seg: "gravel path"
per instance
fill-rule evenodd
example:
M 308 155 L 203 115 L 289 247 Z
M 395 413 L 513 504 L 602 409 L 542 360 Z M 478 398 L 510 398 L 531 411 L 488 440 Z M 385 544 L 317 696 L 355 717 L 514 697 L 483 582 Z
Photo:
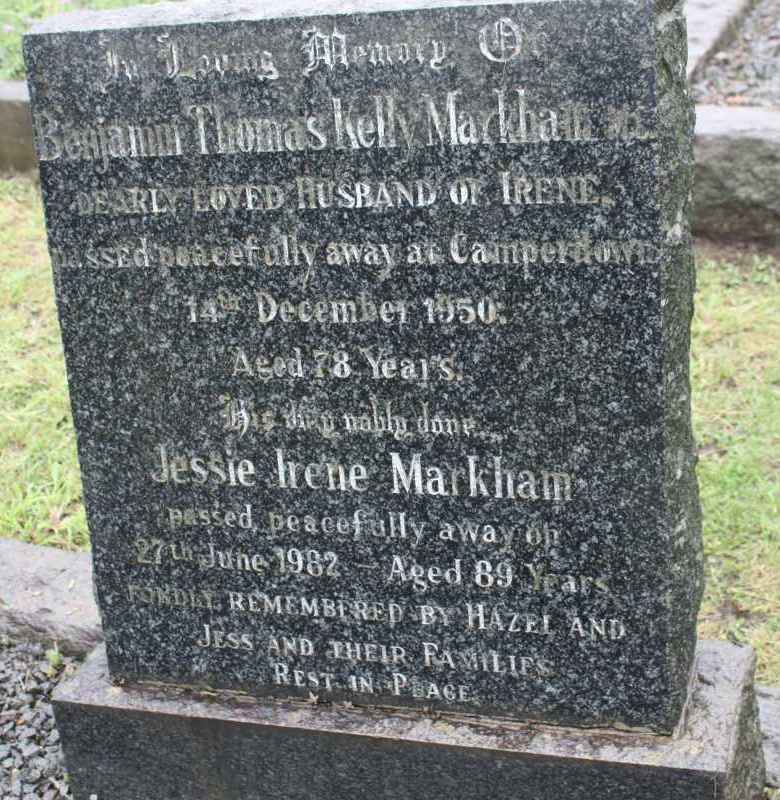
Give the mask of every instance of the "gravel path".
M 49 697 L 58 680 L 76 663 L 74 659 L 63 658 L 60 667 L 56 668 L 50 663 L 42 646 L 34 644 L 12 644 L 0 638 L 0 799 L 5 800 L 60 800 L 71 797 L 65 779 L 65 770 Z
M 765 106 L 780 108 L 780 0 L 759 0 L 754 9 L 746 18 L 739 34 L 730 46 L 713 56 L 694 88 L 694 96 L 697 103 L 712 105 L 742 105 Z

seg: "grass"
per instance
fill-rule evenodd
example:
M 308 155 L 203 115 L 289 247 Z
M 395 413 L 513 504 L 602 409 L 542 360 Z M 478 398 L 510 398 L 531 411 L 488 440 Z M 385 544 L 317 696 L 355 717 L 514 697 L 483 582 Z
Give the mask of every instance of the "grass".
M 780 685 L 780 357 L 780 279 L 777 260 L 755 255 L 723 262 L 706 260 L 699 265 L 697 307 L 693 330 L 692 376 L 694 392 L 694 425 L 700 450 L 699 477 L 705 520 L 705 549 L 707 573 L 707 593 L 700 617 L 700 635 L 752 644 L 759 654 L 759 680 Z
M 96 10 L 117 8 L 159 2 L 159 0 L 0 0 L 0 80 L 22 80 L 25 76 L 21 47 L 21 37 L 35 21 L 52 14 L 81 9 L 91 9 Z
M 736 251 L 707 250 L 700 258 L 692 367 L 695 430 L 700 447 L 699 475 L 704 512 L 707 591 L 700 618 L 700 635 L 753 644 L 759 654 L 759 681 L 780 685 L 780 358 L 780 281 L 777 262 L 770 257 Z M 89 547 L 70 411 L 39 197 L 35 186 L 27 180 L 0 180 L 0 465 L 0 535 L 73 550 Z
M 72 549 L 89 547 L 85 517 L 80 498 L 81 491 L 62 352 L 43 228 L 42 213 L 37 190 L 31 182 L 0 180 L 0 464 L 0 535 Z

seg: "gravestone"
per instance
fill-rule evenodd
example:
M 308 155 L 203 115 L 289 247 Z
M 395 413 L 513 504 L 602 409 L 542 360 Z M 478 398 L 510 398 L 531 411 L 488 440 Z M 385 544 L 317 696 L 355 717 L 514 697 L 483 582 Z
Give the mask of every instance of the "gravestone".
M 57 708 L 76 796 L 248 797 L 259 780 L 273 797 L 362 796 L 391 779 L 393 796 L 475 795 L 449 757 L 480 768 L 478 783 L 507 798 L 521 779 L 540 797 L 584 797 L 599 787 L 629 797 L 747 796 L 760 774 L 750 658 L 710 646 L 696 652 L 695 623 L 703 581 L 687 363 L 694 274 L 687 217 L 690 192 L 692 112 L 685 84 L 685 27 L 678 4 L 615 0 L 459 4 L 430 2 L 289 5 L 251 10 L 216 2 L 65 15 L 44 22 L 24 39 L 41 180 L 106 647 L 58 697 Z M 352 773 L 376 747 L 378 764 L 370 777 Z M 530 744 L 540 724 L 548 737 Z

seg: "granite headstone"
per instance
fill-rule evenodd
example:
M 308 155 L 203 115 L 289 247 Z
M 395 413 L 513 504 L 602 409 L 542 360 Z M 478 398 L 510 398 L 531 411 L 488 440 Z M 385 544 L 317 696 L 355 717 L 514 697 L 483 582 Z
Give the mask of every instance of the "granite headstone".
M 319 5 L 314 16 L 280 6 L 237 11 L 218 3 L 72 15 L 43 23 L 25 42 L 43 197 L 110 671 L 115 681 L 148 681 L 387 707 L 413 707 L 505 718 L 671 732 L 681 717 L 691 673 L 701 581 L 700 526 L 689 411 L 688 350 L 694 274 L 686 214 L 690 195 L 692 110 L 685 88 L 685 31 L 679 15 L 641 0 L 498 4 L 361 5 L 354 14 Z

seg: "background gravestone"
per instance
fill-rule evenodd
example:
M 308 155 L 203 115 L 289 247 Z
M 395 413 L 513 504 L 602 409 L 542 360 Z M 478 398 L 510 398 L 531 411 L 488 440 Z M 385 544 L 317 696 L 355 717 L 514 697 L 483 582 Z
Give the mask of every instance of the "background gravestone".
M 190 12 L 146 10 L 44 23 L 25 43 L 46 213 L 109 662 L 114 677 L 383 704 L 670 731 L 679 720 L 689 678 L 701 581 L 699 517 L 690 433 L 687 357 L 693 281 L 690 243 L 684 222 L 690 190 L 691 110 L 684 89 L 684 28 L 674 21 L 658 32 L 646 3 L 605 0 L 582 7 L 561 3 L 395 10 L 385 13 L 172 25 Z M 655 68 L 661 50 L 672 66 L 664 73 Z

